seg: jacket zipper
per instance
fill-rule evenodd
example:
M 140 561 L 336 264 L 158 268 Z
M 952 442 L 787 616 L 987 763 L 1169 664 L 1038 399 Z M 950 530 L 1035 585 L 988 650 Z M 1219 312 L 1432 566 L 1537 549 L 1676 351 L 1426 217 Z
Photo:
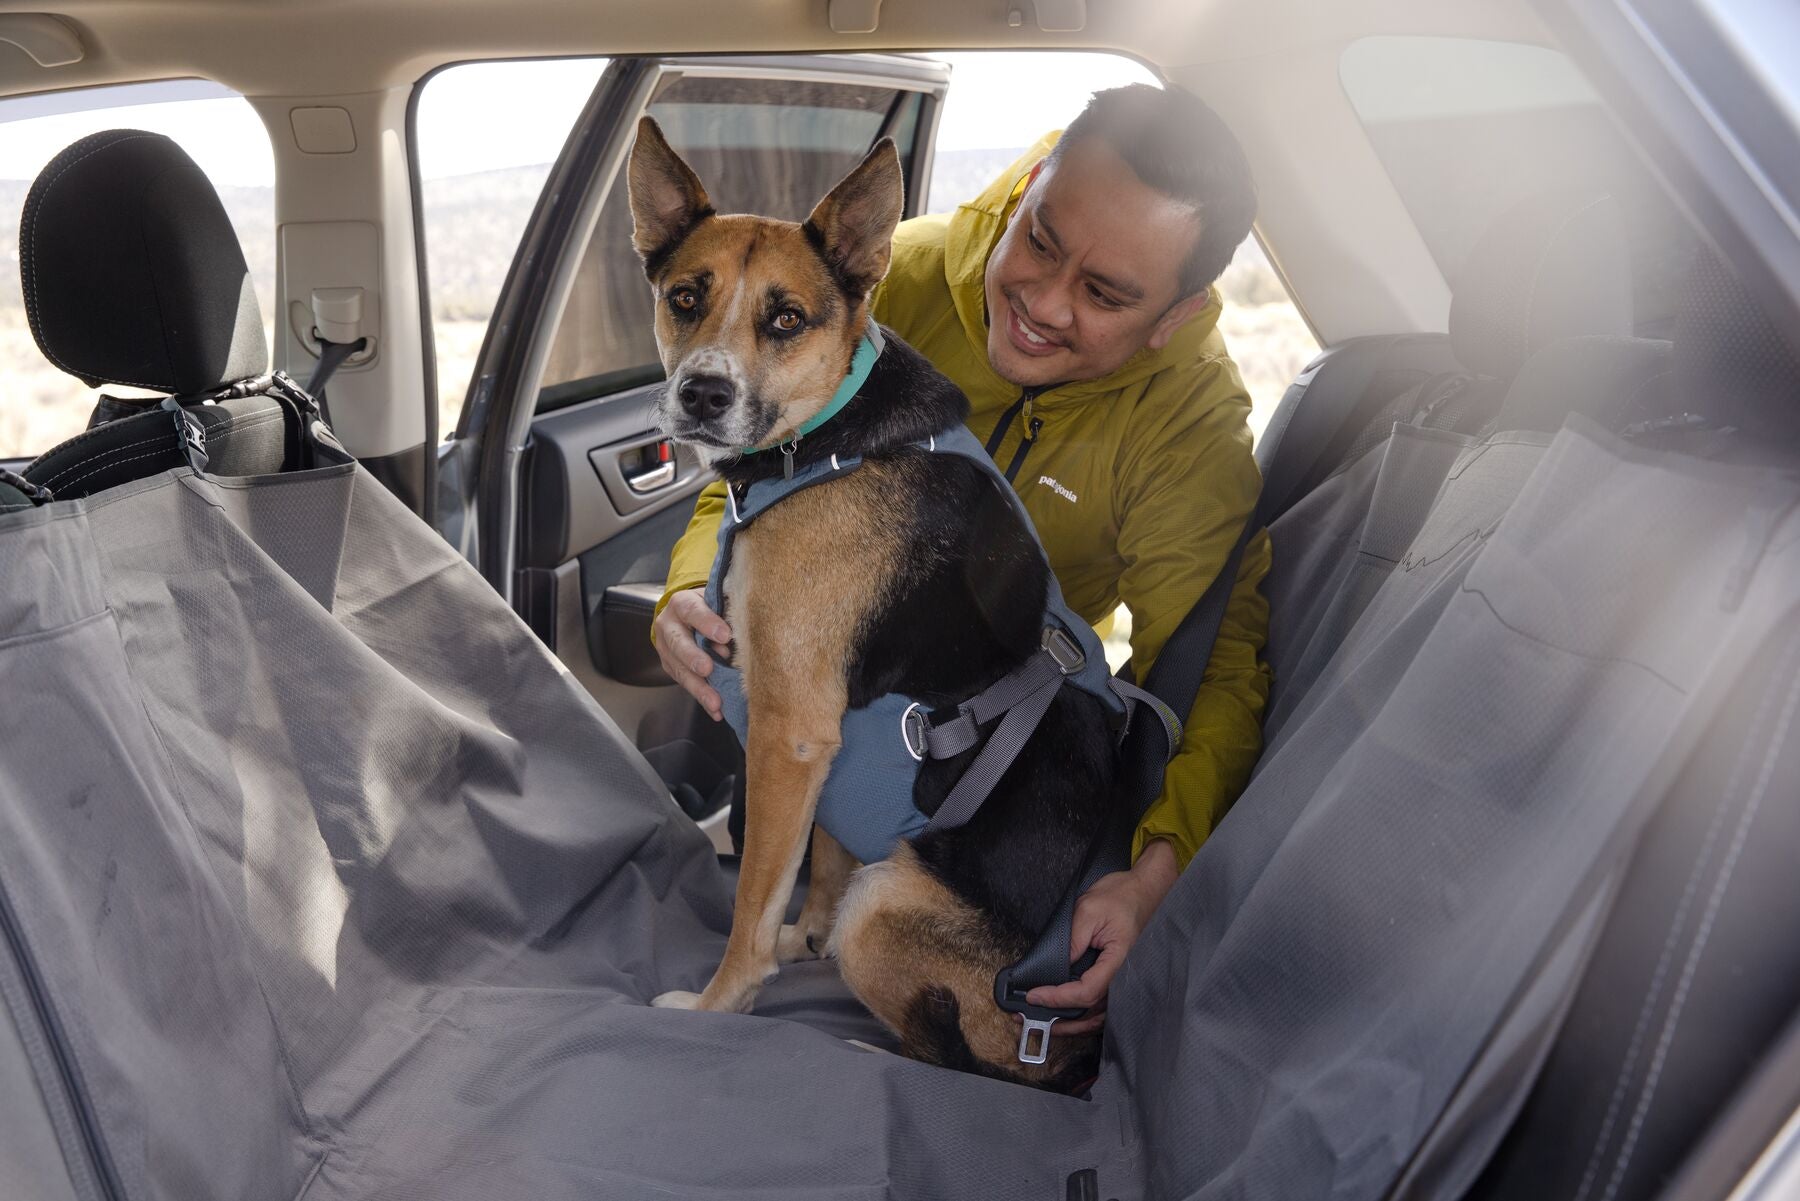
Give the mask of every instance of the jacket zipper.
M 1021 439 L 1004 474 L 1009 483 L 1013 483 L 1043 425 L 1043 420 L 1032 413 L 1036 398 L 1058 385 L 1047 385 L 1022 390 L 1018 399 L 1003 412 L 985 448 L 990 457 L 995 457 L 1014 420 L 1023 414 L 1025 427 Z
M 70 1049 L 50 1003 L 47 991 L 31 957 L 9 897 L 4 887 L 0 885 L 0 932 L 33 1011 L 31 1015 L 43 1037 L 43 1043 L 53 1061 L 63 1095 L 73 1116 L 97 1186 L 106 1201 L 119 1201 L 125 1194 L 101 1137 L 98 1119 L 84 1090 L 79 1084 Z

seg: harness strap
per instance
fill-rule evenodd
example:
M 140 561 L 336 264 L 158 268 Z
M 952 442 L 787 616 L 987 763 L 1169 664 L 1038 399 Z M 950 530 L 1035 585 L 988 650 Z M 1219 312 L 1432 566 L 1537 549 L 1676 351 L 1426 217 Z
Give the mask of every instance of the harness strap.
M 1043 683 L 1046 661 L 1058 676 L 1079 672 L 1085 664 L 1085 656 L 1079 644 L 1062 630 L 1050 625 L 1044 629 L 1042 649 L 994 684 L 958 706 L 957 716 L 935 725 L 918 710 L 911 710 L 909 720 L 918 723 L 905 731 L 908 744 L 915 756 L 936 759 L 954 758 L 975 746 L 980 741 L 980 728 L 1030 698 Z
M 982 695 L 986 697 L 1004 686 L 1007 694 L 1015 698 L 1004 710 L 1005 716 L 973 762 L 968 766 L 926 826 L 926 833 L 963 826 L 975 815 L 1030 738 L 1063 683 L 1066 670 L 1047 648 L 1030 657 L 1025 664 Z

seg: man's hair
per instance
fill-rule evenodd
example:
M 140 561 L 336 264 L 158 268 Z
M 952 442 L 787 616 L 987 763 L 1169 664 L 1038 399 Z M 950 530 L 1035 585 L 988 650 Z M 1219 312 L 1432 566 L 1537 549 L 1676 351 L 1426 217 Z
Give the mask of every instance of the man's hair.
M 1249 165 L 1239 142 L 1215 112 L 1199 98 L 1179 88 L 1134 84 L 1095 92 L 1085 108 L 1068 127 L 1046 161 L 1053 165 L 1067 148 L 1088 137 L 1101 136 L 1147 186 L 1193 207 L 1200 222 L 1200 238 L 1179 270 L 1179 296 L 1196 295 L 1214 282 L 1227 266 L 1237 246 L 1248 234 L 1255 215 L 1256 199 Z

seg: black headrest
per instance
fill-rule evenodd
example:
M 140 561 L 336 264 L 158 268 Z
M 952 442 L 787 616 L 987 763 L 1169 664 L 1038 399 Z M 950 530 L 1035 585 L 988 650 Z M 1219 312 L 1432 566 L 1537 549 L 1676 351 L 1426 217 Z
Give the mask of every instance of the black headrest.
M 1452 286 L 1449 332 L 1457 360 L 1470 372 L 1509 381 L 1537 349 L 1561 338 L 1586 335 L 1630 336 L 1633 323 L 1629 254 L 1618 205 L 1608 196 L 1561 191 L 1536 195 L 1503 214 L 1472 250 Z
M 43 169 L 30 190 L 20 222 L 20 273 L 31 330 L 43 354 L 59 367 L 89 384 L 115 383 L 186 396 L 268 371 L 268 355 L 261 315 L 238 240 L 214 188 L 190 157 L 168 136 L 134 130 L 111 130 L 88 136 L 65 149 Z
M 1674 332 L 1676 401 L 1683 409 L 1756 435 L 1788 440 L 1800 435 L 1800 355 L 1730 270 L 1703 246 L 1684 278 Z

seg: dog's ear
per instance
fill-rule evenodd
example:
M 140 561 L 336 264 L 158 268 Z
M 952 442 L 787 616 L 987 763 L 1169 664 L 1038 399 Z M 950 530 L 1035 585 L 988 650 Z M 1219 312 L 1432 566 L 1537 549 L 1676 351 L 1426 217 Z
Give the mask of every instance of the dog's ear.
M 672 150 L 654 118 L 642 117 L 628 163 L 628 188 L 630 207 L 634 222 L 633 245 L 644 262 L 646 273 L 653 281 L 670 254 L 695 225 L 714 213 L 705 189 L 692 169 Z
M 902 212 L 904 186 L 899 158 L 893 140 L 883 137 L 859 164 L 817 205 L 803 226 L 808 238 L 820 252 L 846 296 L 854 303 L 862 301 L 887 272 L 891 253 L 891 239 Z

